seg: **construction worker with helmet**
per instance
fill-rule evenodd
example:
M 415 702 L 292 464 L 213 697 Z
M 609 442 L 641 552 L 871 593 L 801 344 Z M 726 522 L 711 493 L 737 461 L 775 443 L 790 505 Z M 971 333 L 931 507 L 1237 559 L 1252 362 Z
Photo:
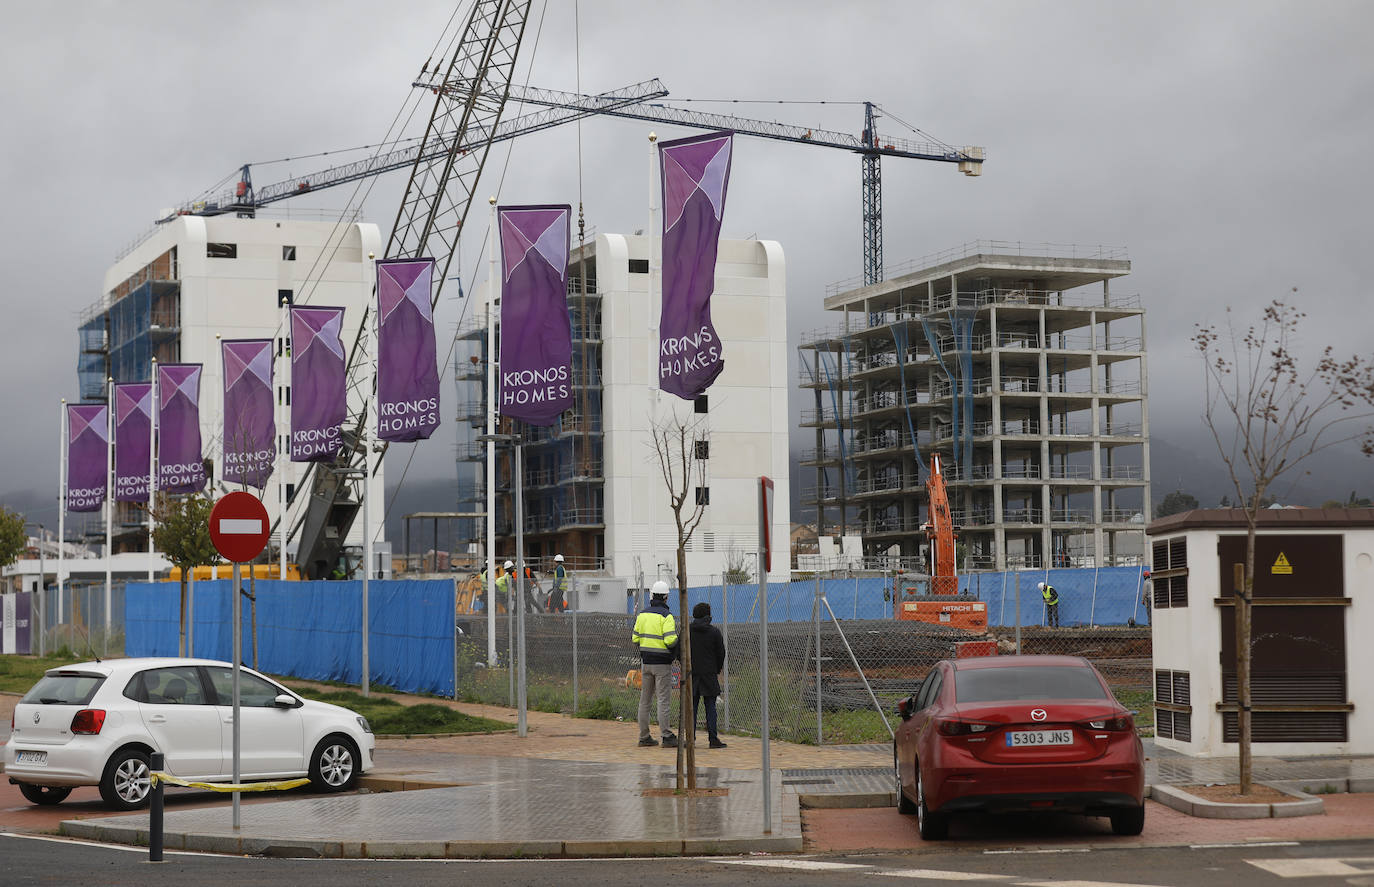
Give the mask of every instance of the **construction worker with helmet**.
M 555 554 L 551 590 L 549 595 L 547 608 L 549 612 L 563 612 L 567 610 L 567 575 L 562 554 Z
M 510 560 L 506 560 L 500 570 L 494 583 L 496 594 L 496 600 L 498 608 L 509 610 L 510 593 L 514 580 L 514 563 Z
M 1059 598 L 1057 591 L 1053 586 L 1045 582 L 1040 582 L 1037 587 L 1041 592 L 1045 607 L 1047 627 L 1060 627 L 1058 610 Z
M 639 745 L 643 747 L 655 746 L 650 730 L 650 702 L 656 699 L 662 747 L 669 748 L 678 746 L 678 740 L 670 727 L 672 679 L 672 667 L 678 642 L 678 632 L 674 618 L 668 606 L 669 585 L 660 579 L 654 583 L 651 589 L 649 605 L 637 615 L 633 628 L 632 641 L 639 651 L 642 664 L 641 694 L 638 711 Z

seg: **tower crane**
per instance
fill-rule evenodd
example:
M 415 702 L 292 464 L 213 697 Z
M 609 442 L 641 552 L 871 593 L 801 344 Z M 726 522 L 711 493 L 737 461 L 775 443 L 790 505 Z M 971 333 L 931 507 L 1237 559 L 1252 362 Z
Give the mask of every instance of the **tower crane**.
M 490 147 L 498 142 L 598 114 L 704 129 L 729 130 L 741 135 L 849 151 L 861 157 L 864 285 L 883 279 L 881 158 L 885 156 L 951 163 L 968 176 L 980 176 L 985 150 L 882 136 L 876 132 L 877 106 L 865 101 L 863 127 L 858 135 L 728 115 L 697 112 L 651 101 L 669 94 L 657 78 L 594 96 L 512 85 L 511 81 L 531 0 L 476 0 L 443 74 L 414 83 L 437 97 L 423 137 L 418 144 L 255 189 L 250 166 L 245 165 L 231 194 L 184 205 L 161 222 L 179 215 L 253 214 L 258 207 L 409 166 L 411 172 L 384 255 L 390 257 L 434 256 L 438 262 L 430 300 L 436 305 Z M 362 476 L 365 462 L 361 444 L 365 413 L 353 419 L 339 464 L 330 469 L 311 463 L 310 503 L 299 523 L 298 564 L 313 579 L 333 568 L 358 506 L 351 480 Z M 359 344 L 368 320 L 365 313 L 348 360 L 349 375 L 355 385 L 361 363 Z M 511 99 L 545 109 L 502 122 L 505 106 Z

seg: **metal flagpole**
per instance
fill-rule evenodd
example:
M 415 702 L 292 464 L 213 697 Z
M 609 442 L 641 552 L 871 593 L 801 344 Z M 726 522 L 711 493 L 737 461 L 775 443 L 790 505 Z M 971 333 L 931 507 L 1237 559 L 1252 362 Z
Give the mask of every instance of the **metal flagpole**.
M 495 439 L 496 389 L 496 344 L 494 311 L 498 282 L 495 246 L 498 235 L 496 220 L 496 199 L 493 195 L 489 200 L 490 212 L 489 271 L 486 304 L 486 328 L 487 336 L 485 376 L 486 386 L 486 462 L 485 483 L 486 509 L 485 522 L 486 526 L 485 549 L 487 587 L 481 591 L 486 599 L 487 619 L 487 665 L 493 668 L 497 660 L 496 641 L 496 604 L 494 587 L 496 574 L 495 535 L 495 497 L 496 443 Z
M 58 559 L 56 575 L 58 593 L 57 598 L 57 616 L 56 627 L 64 623 L 64 595 L 65 519 L 67 507 L 68 463 L 68 425 L 66 400 L 62 397 L 60 404 L 59 444 L 60 448 L 59 491 L 60 496 L 58 538 Z
M 361 594 L 361 692 L 364 697 L 370 696 L 369 579 L 372 568 L 372 539 L 369 504 L 371 496 L 371 430 L 376 384 L 376 367 L 374 359 L 375 339 L 377 320 L 377 306 L 373 304 L 371 312 L 372 318 L 371 328 L 365 332 L 364 359 L 368 368 L 367 384 L 364 393 L 364 420 L 362 432 L 362 441 L 364 452 L 364 465 L 362 491 L 364 547 L 364 566 Z M 369 261 L 373 263 L 373 272 L 375 275 L 375 254 L 369 252 Z
M 108 657 L 108 644 L 112 613 L 112 527 L 114 507 L 113 459 L 114 429 L 114 377 L 107 377 L 107 459 L 105 513 L 106 517 L 105 536 L 105 563 L 104 638 L 102 644 L 102 653 Z
M 288 402 L 291 361 L 289 344 L 292 333 L 288 300 L 284 296 L 281 301 L 279 323 L 281 330 L 279 357 L 279 385 L 277 435 L 278 443 L 278 458 L 277 462 L 279 511 L 278 520 L 279 569 L 278 580 L 286 580 L 287 503 L 286 494 L 286 469 L 290 465 L 289 450 L 291 439 L 291 431 L 289 419 L 290 411 Z
M 148 545 L 147 580 L 150 584 L 154 578 L 154 530 L 155 518 L 154 513 L 157 484 L 157 427 L 160 416 L 160 410 L 158 388 L 158 366 L 157 357 L 152 357 L 151 365 L 150 413 L 149 417 L 150 431 L 149 451 L 150 457 L 147 487 L 148 495 Z
M 649 146 L 649 175 L 650 179 L 649 224 L 647 231 L 648 275 L 646 283 L 647 291 L 648 335 L 647 339 L 648 417 L 648 426 L 651 442 L 656 441 L 657 404 L 658 400 L 658 356 L 659 348 L 658 333 L 660 318 L 661 303 L 656 303 L 654 297 L 655 275 L 662 270 L 655 260 L 655 245 L 661 234 L 657 230 L 657 176 L 656 134 L 652 132 L 648 135 Z M 648 485 L 648 535 L 649 553 L 657 564 L 658 485 L 650 478 Z M 654 579 L 658 579 L 657 566 Z M 643 592 L 641 588 L 641 604 L 643 599 Z
M 522 448 L 521 440 L 517 434 L 514 443 L 514 461 L 513 490 L 515 514 L 516 568 L 517 573 L 515 593 L 517 614 L 519 672 L 518 677 L 518 737 L 528 736 L 527 721 L 527 676 L 525 620 L 525 563 L 523 547 L 523 525 Z

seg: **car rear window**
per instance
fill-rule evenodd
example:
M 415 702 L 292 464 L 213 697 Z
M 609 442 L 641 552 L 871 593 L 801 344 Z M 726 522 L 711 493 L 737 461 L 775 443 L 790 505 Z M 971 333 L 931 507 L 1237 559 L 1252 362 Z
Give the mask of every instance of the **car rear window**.
M 1107 695 L 1092 668 L 1076 666 L 1025 666 L 1014 667 L 970 669 L 956 671 L 955 693 L 956 703 L 973 703 L 1005 701 L 1084 699 L 1101 699 Z
M 46 673 L 22 699 L 20 703 L 39 704 L 87 705 L 105 680 L 103 675 L 76 672 Z

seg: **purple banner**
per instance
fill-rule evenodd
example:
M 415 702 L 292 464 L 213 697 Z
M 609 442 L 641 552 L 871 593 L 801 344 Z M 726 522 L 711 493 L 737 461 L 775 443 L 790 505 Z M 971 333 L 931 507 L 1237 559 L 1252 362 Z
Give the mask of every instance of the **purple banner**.
M 498 212 L 502 265 L 499 414 L 538 426 L 551 426 L 562 412 L 573 407 L 571 376 L 571 326 L 567 302 L 567 266 L 570 244 L 570 206 L 566 205 L 499 207 Z
M 662 303 L 660 325 L 659 388 L 691 401 L 701 395 L 723 371 L 723 349 L 711 321 L 710 298 L 713 293 L 716 261 L 732 155 L 732 133 L 713 134 L 660 143 L 663 219 L 662 264 Z
M 147 502 L 149 494 L 148 485 L 150 465 L 152 405 L 152 383 L 123 383 L 115 385 L 115 438 L 114 442 L 115 476 L 115 500 L 122 502 Z
M 202 452 L 199 410 L 199 390 L 202 368 L 201 364 L 159 364 L 157 368 L 158 434 L 158 490 L 171 493 L 188 493 L 202 491 L 206 484 Z
M 0 595 L 0 653 L 27 655 L 31 653 L 32 615 L 32 593 L 26 592 Z
M 341 307 L 293 307 L 291 311 L 292 361 L 291 366 L 291 430 L 290 459 L 297 462 L 334 461 L 341 449 L 341 426 L 346 416 L 346 392 L 345 359 L 341 333 L 344 311 Z
M 262 490 L 273 471 L 276 457 L 273 376 L 273 340 L 269 339 L 222 340 L 221 347 L 224 379 L 223 442 L 224 465 L 221 474 L 225 482 L 244 484 Z
M 435 261 L 429 258 L 377 260 L 378 354 L 377 384 L 378 438 L 385 441 L 403 442 L 427 439 L 439 426 L 439 384 L 431 302 L 431 287 Z
M 106 494 L 108 463 L 108 413 L 105 404 L 67 405 L 68 437 L 68 462 L 66 506 L 68 512 L 94 512 L 101 508 Z

